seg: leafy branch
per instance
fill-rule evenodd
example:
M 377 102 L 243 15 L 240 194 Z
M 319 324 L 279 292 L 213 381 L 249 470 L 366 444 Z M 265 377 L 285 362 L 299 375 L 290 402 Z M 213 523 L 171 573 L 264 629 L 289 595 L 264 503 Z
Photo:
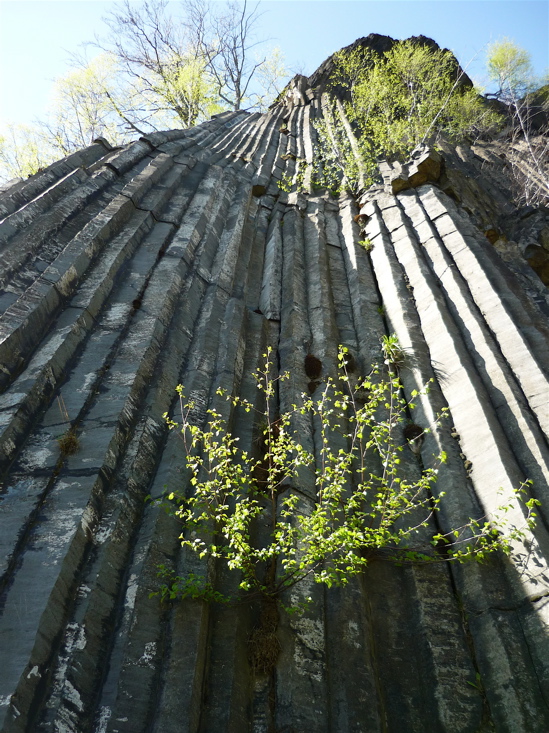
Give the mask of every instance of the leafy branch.
M 388 336 L 384 343 L 385 367 L 373 366 L 368 376 L 353 383 L 347 371 L 348 351 L 340 348 L 338 378 L 327 377 L 318 397 L 307 397 L 280 416 L 272 414 L 278 383 L 288 375 L 272 378 L 271 350 L 265 354 L 265 365 L 255 373 L 257 388 L 261 393 L 261 409 L 246 399 L 217 390 L 218 395 L 250 414 L 260 427 L 256 453 L 240 449 L 238 438 L 231 434 L 220 412 L 208 409 L 205 427 L 192 421 L 196 404 L 185 400 L 183 388 L 179 386 L 182 426 L 166 416 L 170 429 L 181 429 L 190 489 L 171 492 L 167 497 L 168 508 L 182 524 L 181 544 L 203 560 L 219 561 L 240 574 L 240 591 L 274 599 L 309 577 L 328 586 L 342 586 L 365 568 L 374 556 L 400 563 L 483 560 L 493 551 L 511 552 L 511 543 L 535 524 L 535 499 L 526 500 L 525 527 L 508 526 L 505 520 L 506 506 L 502 506 L 496 519 L 473 518 L 448 532 L 439 531 L 434 520 L 444 493 L 432 493 L 439 467 L 447 458 L 440 452 L 430 467 L 410 471 L 402 455 L 409 444 L 416 456 L 422 429 L 414 426 L 413 437 L 406 437 L 405 420 L 416 404 L 404 398 L 395 363 L 402 354 L 394 338 Z M 201 575 L 171 576 L 163 565 L 159 571 L 164 583 L 159 592 L 163 598 L 196 597 L 206 600 L 226 600 Z M 317 454 L 304 448 L 296 423 L 307 416 L 317 427 Z M 314 475 L 315 499 L 300 488 L 300 474 L 305 469 Z M 257 522 L 269 528 L 267 541 L 255 542 Z M 421 394 L 414 390 L 412 400 Z

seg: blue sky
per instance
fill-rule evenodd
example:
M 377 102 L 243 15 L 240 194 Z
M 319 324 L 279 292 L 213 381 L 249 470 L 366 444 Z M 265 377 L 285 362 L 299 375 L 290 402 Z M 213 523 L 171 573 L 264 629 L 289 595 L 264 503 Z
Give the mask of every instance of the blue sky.
M 507 36 L 530 52 L 536 74 L 542 74 L 549 65 L 549 2 L 537 0 L 482 0 L 444 0 L 430 1 L 400 0 L 271 0 L 261 3 L 264 11 L 257 35 L 270 38 L 269 44 L 280 46 L 290 68 L 299 68 L 310 75 L 330 53 L 371 32 L 385 34 L 399 39 L 421 34 L 432 37 L 443 47 L 451 48 L 464 66 L 473 60 L 467 72 L 482 82 L 485 47 L 489 42 Z M 101 0 L 0 0 L 0 121 L 29 122 L 45 112 L 53 79 L 67 72 L 69 53 L 77 51 L 80 44 L 93 38 L 94 32 L 100 33 L 104 27 L 101 18 L 114 3 Z

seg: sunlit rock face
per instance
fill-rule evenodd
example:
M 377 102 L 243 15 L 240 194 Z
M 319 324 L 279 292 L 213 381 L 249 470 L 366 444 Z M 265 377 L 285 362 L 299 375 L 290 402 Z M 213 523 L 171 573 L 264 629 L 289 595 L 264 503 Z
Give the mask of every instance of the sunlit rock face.
M 382 166 L 379 184 L 356 199 L 317 191 L 305 177 L 298 188 L 288 185 L 302 161 L 312 162 L 316 119 L 322 115 L 322 85 L 300 76 L 268 114 L 225 113 L 194 128 L 149 135 L 119 150 L 102 141 L 1 192 L 0 455 L 3 483 L 0 495 L 0 725 L 3 732 L 113 733 L 254 732 L 460 733 L 482 731 L 541 733 L 549 730 L 549 534 L 549 337 L 546 262 L 549 245 L 548 209 L 514 205 L 509 161 L 524 165 L 519 143 L 496 142 L 420 151 L 405 167 Z M 184 459 L 180 435 L 167 429 L 163 414 L 177 415 L 176 385 L 182 384 L 202 415 L 209 405 L 224 411 L 243 447 L 251 450 L 260 428 L 249 413 L 235 412 L 215 394 L 218 387 L 254 400 L 253 373 L 270 345 L 279 369 L 291 377 L 279 386 L 282 411 L 311 389 L 304 358 L 313 354 L 322 364 L 317 386 L 336 373 L 338 344 L 348 347 L 359 375 L 381 360 L 380 338 L 393 332 L 410 357 L 401 375 L 407 395 L 433 379 L 430 393 L 419 398 L 414 420 L 431 431 L 418 449 L 401 454 L 411 473 L 431 464 L 440 449 L 448 453 L 435 490 L 446 492 L 436 521 L 443 531 L 508 504 L 510 521 L 520 526 L 523 510 L 512 493 L 526 477 L 534 482 L 530 492 L 542 502 L 537 528 L 516 545 L 510 558 L 460 566 L 441 563 L 400 567 L 375 558 L 361 577 L 340 590 L 305 583 L 293 593 L 314 598 L 303 616 L 274 613 L 279 652 L 274 668 L 254 668 L 250 642 L 265 610 L 255 599 L 227 607 L 188 600 L 167 605 L 149 594 L 158 588 L 157 566 L 162 563 L 182 573 L 200 566 L 179 548 L 180 525 L 152 500 L 182 486 Z M 229 594 L 239 583 L 232 573 L 212 567 L 212 582 Z M 60 451 L 59 439 L 73 426 L 77 452 Z M 317 438 L 312 424 L 303 428 L 302 441 L 311 448 Z M 451 416 L 436 427 L 436 415 L 447 405 Z M 310 485 L 293 486 L 311 501 Z

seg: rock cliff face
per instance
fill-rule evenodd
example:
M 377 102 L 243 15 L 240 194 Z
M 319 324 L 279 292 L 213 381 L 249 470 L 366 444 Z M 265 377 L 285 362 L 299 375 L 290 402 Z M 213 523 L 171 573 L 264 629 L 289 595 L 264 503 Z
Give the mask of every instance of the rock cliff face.
M 544 266 L 549 246 L 548 210 L 511 204 L 508 159 L 526 167 L 521 151 L 499 142 L 443 149 L 435 173 L 413 179 L 422 161 L 414 160 L 404 172 L 384 169 L 385 182 L 358 201 L 313 192 L 283 193 L 277 182 L 294 177 L 302 159 L 311 162 L 315 137 L 312 121 L 322 113 L 322 91 L 300 76 L 268 114 L 225 113 L 195 128 L 149 135 L 119 150 L 102 141 L 1 192 L 0 457 L 3 485 L 0 495 L 0 728 L 5 733 L 32 731 L 66 733 L 300 732 L 544 732 L 549 730 L 549 384 L 549 307 Z M 374 560 L 361 578 L 344 589 L 303 588 L 315 601 L 302 617 L 279 613 L 277 635 L 282 649 L 273 672 L 254 671 L 250 661 L 250 639 L 260 611 L 252 602 L 231 608 L 187 600 L 170 606 L 148 595 L 158 587 L 158 563 L 183 571 L 191 560 L 179 548 L 177 522 L 147 498 L 180 487 L 183 458 L 179 436 L 167 430 L 162 414 L 176 411 L 175 385 L 182 383 L 198 405 L 228 410 L 215 394 L 218 385 L 253 400 L 253 372 L 269 344 L 291 378 L 281 389 L 282 409 L 308 390 L 303 358 L 311 352 L 323 362 L 323 377 L 336 372 L 338 343 L 348 347 L 363 374 L 380 356 L 380 336 L 393 332 L 412 357 L 401 375 L 408 393 L 433 377 L 435 386 L 419 403 L 419 422 L 429 426 L 443 406 L 449 406 L 451 419 L 427 436 L 422 451 L 425 464 L 442 448 L 449 456 L 439 475 L 438 490 L 446 492 L 439 518 L 443 530 L 510 500 L 512 521 L 522 522 L 512 491 L 526 478 L 533 480 L 532 495 L 543 501 L 537 528 L 507 559 L 495 558 L 483 565 L 400 567 Z M 230 417 L 243 445 L 251 446 L 259 428 L 247 414 Z M 61 455 L 57 441 L 71 423 L 80 446 L 74 455 Z M 216 587 L 229 591 L 237 580 L 213 569 Z M 373 246 L 369 253 L 357 243 L 367 237 Z M 409 452 L 410 471 L 417 470 L 416 458 Z M 302 439 L 314 443 L 313 426 Z M 392 193 L 399 175 L 406 185 Z

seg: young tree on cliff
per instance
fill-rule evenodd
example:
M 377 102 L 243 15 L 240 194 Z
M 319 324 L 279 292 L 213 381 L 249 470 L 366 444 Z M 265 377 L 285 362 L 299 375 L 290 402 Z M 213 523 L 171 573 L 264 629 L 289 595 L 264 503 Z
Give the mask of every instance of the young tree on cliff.
M 188 597 L 209 601 L 242 602 L 241 593 L 281 601 L 287 610 L 298 611 L 309 601 L 306 580 L 331 586 L 345 586 L 375 559 L 403 563 L 484 561 L 493 551 L 511 552 L 515 541 L 523 542 L 526 531 L 535 527 L 537 499 L 526 497 L 526 485 L 511 494 L 509 502 L 487 517 L 464 517 L 463 525 L 441 530 L 436 519 L 444 493 L 436 489 L 437 472 L 446 459 L 445 453 L 427 458 L 416 471 L 405 456 L 408 447 L 419 462 L 424 435 L 440 429 L 439 420 L 427 428 L 410 422 L 408 416 L 423 392 L 412 391 L 413 402 L 405 399 L 398 373 L 408 358 L 394 334 L 382 338 L 383 365 L 373 365 L 368 376 L 354 384 L 347 370 L 352 358 L 347 349 L 339 348 L 337 375 L 324 377 L 314 397 L 305 394 L 286 412 L 276 413 L 277 391 L 290 374 L 275 377 L 270 348 L 264 355 L 265 363 L 255 374 L 257 393 L 250 401 L 217 389 L 218 406 L 225 400 L 237 410 L 254 416 L 256 438 L 250 452 L 243 449 L 229 427 L 226 408 L 199 413 L 195 402 L 186 402 L 182 385 L 178 389 L 181 411 L 177 421 L 165 416 L 170 428 L 180 430 L 186 465 L 180 488 L 167 493 L 165 507 L 181 521 L 181 545 L 196 556 L 192 571 L 178 577 L 170 565 L 159 565 L 160 588 L 157 592 L 165 601 Z M 239 574 L 239 592 L 232 597 L 221 594 L 210 582 L 215 563 Z M 517 499 L 523 503 L 525 518 L 521 526 L 513 526 L 505 515 Z M 322 362 L 310 353 L 303 362 L 308 377 L 321 374 Z M 314 424 L 315 447 L 305 445 L 303 430 Z M 294 597 L 288 590 L 302 587 Z
M 527 203 L 545 202 L 549 197 L 549 142 L 546 135 L 542 136 L 540 132 L 547 132 L 547 124 L 538 120 L 549 117 L 549 85 L 534 77 L 529 53 L 507 38 L 491 43 L 487 52 L 487 66 L 490 79 L 497 84 L 498 90 L 487 95 L 502 101 L 509 109 L 512 121 L 513 137 L 515 141 L 523 140 L 526 147 L 526 161 L 531 169 L 531 174 L 527 173 L 524 165 L 514 165 L 513 169 L 520 191 L 519 196 Z

